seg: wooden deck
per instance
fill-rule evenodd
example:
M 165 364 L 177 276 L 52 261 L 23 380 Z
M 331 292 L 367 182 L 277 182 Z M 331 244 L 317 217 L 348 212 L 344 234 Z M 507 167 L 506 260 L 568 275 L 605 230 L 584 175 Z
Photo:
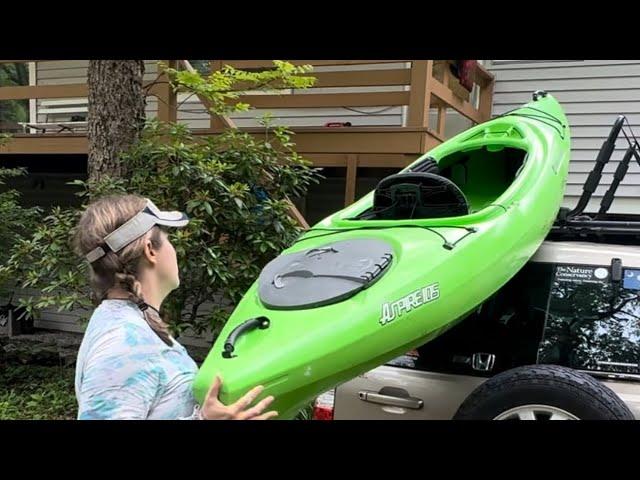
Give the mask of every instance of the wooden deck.
M 471 96 L 451 74 L 446 61 L 420 60 L 300 60 L 292 63 L 313 65 L 317 67 L 336 66 L 347 70 L 311 73 L 318 79 L 316 85 L 308 91 L 291 94 L 248 95 L 240 98 L 256 108 L 271 109 L 307 109 L 334 107 L 384 107 L 406 106 L 406 122 L 404 126 L 300 127 L 292 127 L 298 152 L 320 167 L 346 167 L 345 206 L 354 201 L 358 167 L 403 167 L 422 154 L 445 140 L 447 111 L 453 110 L 475 123 L 490 119 L 493 91 L 494 77 L 479 65 L 474 78 L 477 102 L 470 102 Z M 22 154 L 87 154 L 87 140 L 84 134 L 63 132 L 55 134 L 15 134 L 7 146 L 0 148 L 0 158 L 3 153 Z M 0 101 L 12 99 L 54 99 L 87 97 L 87 85 L 77 83 L 62 85 L 42 85 L 11 87 L 0 87 Z M 148 92 L 158 99 L 158 118 L 165 121 L 176 121 L 178 117 L 177 95 L 166 83 L 151 84 Z M 215 60 L 210 62 L 213 70 L 227 64 L 240 68 L 266 68 L 271 62 L 238 60 Z M 221 129 L 236 126 L 227 118 L 211 117 L 208 129 L 192 130 L 197 135 L 216 135 Z M 349 88 L 353 87 L 379 87 L 384 91 L 335 92 L 336 88 Z M 191 68 L 186 60 L 165 60 L 169 65 Z M 381 65 L 369 70 L 349 70 L 348 66 Z M 384 64 L 409 64 L 408 68 L 383 68 Z M 437 112 L 437 121 L 431 126 L 429 115 L 434 108 Z M 261 129 L 246 128 L 251 133 L 258 136 L 263 134 Z

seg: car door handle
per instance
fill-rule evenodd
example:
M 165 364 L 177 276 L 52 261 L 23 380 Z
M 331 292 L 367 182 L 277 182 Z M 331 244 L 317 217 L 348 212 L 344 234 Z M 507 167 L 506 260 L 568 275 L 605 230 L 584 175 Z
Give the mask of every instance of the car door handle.
M 409 396 L 407 392 L 401 389 L 394 389 L 403 392 L 399 395 L 389 394 L 385 392 L 383 387 L 380 392 L 366 391 L 360 391 L 358 395 L 362 401 L 373 403 L 393 406 L 411 409 L 419 409 L 423 408 L 424 404 L 423 400 L 419 398 Z

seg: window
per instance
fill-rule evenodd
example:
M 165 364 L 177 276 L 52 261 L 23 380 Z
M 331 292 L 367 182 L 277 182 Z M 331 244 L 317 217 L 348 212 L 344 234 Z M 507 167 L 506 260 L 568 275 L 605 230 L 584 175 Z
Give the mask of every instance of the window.
M 557 364 L 583 370 L 617 373 L 640 374 L 640 269 L 625 268 L 621 282 L 611 282 L 611 266 L 558 264 L 555 269 L 549 302 L 547 321 L 539 353 L 539 362 Z
M 0 132 L 18 132 L 22 130 L 18 122 L 25 122 L 29 121 L 29 100 L 4 100 L 0 102 Z M 29 85 L 29 70 L 28 63 L 0 63 L 0 87 L 21 86 L 25 86 Z

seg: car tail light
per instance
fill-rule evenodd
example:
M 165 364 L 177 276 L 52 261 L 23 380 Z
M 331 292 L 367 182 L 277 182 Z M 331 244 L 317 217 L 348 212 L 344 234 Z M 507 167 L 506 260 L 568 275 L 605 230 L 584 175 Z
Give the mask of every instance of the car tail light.
M 314 403 L 313 413 L 312 416 L 312 420 L 333 420 L 334 412 L 335 390 L 331 390 L 322 394 L 318 397 Z

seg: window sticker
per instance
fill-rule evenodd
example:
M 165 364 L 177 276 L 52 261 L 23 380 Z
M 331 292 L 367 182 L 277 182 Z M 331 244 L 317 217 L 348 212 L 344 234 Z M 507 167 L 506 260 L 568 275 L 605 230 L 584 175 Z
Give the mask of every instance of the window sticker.
M 610 273 L 608 268 L 600 266 L 576 265 L 557 265 L 555 280 L 561 282 L 594 283 L 600 283 L 604 281 L 608 281 Z
M 631 290 L 640 290 L 640 269 L 624 269 L 623 274 L 623 288 Z

